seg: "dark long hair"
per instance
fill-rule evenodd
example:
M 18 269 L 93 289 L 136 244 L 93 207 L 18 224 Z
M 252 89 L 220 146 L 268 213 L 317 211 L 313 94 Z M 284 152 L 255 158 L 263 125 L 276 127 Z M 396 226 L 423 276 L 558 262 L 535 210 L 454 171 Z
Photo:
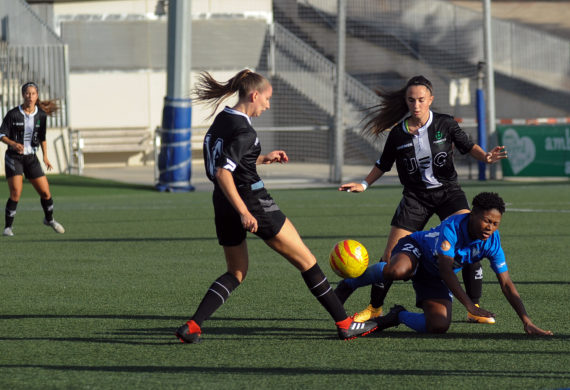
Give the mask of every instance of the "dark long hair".
M 238 92 L 238 96 L 240 99 L 245 97 L 250 93 L 254 91 L 260 91 L 270 85 L 269 81 L 264 77 L 259 74 L 247 69 L 239 72 L 225 83 L 221 83 L 216 80 L 207 72 L 202 72 L 198 77 L 198 81 L 193 90 L 193 99 L 199 103 L 206 103 L 213 106 L 213 110 L 210 117 L 215 113 L 221 103 L 226 99 Z
M 376 94 L 381 98 L 381 102 L 377 105 L 373 106 L 368 109 L 370 111 L 363 120 L 367 120 L 364 125 L 363 132 L 373 135 L 378 135 L 385 131 L 390 129 L 402 119 L 409 111 L 405 98 L 407 90 L 410 86 L 420 85 L 426 87 L 432 95 L 433 93 L 433 87 L 431 82 L 423 76 L 419 75 L 409 79 L 405 86 L 399 90 L 393 91 L 377 89 Z
M 38 99 L 35 104 L 49 116 L 58 111 L 60 107 L 57 99 L 41 100 L 39 98 L 39 89 L 38 85 L 34 82 L 26 82 L 21 88 L 22 96 L 28 88 L 31 87 L 35 88 L 38 94 Z

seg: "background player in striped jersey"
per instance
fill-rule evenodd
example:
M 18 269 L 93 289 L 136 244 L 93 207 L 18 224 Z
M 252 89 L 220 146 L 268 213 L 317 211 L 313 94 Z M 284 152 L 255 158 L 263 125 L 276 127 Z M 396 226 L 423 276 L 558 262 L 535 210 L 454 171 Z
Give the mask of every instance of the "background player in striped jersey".
M 432 83 L 423 76 L 415 76 L 410 79 L 402 89 L 395 91 L 385 91 L 381 90 L 377 92 L 382 100 L 378 106 L 374 107 L 363 130 L 377 136 L 390 129 L 382 154 L 366 178 L 360 183 L 349 183 L 341 185 L 339 190 L 350 192 L 362 192 L 391 169 L 395 161 L 400 181 L 404 187 L 402 199 L 392 219 L 389 237 L 381 261 L 389 262 L 392 250 L 400 238 L 423 229 L 434 213 L 442 220 L 451 215 L 469 212 L 469 206 L 465 195 L 458 183 L 453 160 L 453 147 L 457 148 L 462 154 L 468 153 L 477 160 L 490 164 L 507 157 L 507 153 L 503 146 L 497 146 L 490 152 L 486 152 L 479 146 L 474 144 L 451 116 L 432 112 L 430 107 L 434 100 Z M 369 306 L 354 317 L 358 321 L 364 321 L 381 315 L 383 302 L 392 282 L 372 285 L 371 298 Z M 482 290 L 482 269 L 480 263 L 466 265 L 463 271 L 463 278 L 467 292 L 473 302 L 478 305 Z M 468 319 L 475 322 L 494 323 L 494 318 L 480 317 L 468 313 Z
M 54 100 L 40 101 L 38 96 L 39 88 L 35 82 L 27 82 L 21 89 L 24 102 L 19 106 L 10 110 L 3 119 L 0 129 L 0 140 L 8 146 L 5 155 L 5 171 L 10 193 L 5 210 L 5 226 L 3 236 L 14 236 L 12 226 L 23 187 L 23 174 L 28 179 L 40 196 L 41 203 L 44 213 L 44 224 L 51 227 L 58 233 L 64 233 L 65 231 L 62 225 L 53 219 L 53 203 L 48 182 L 36 154 L 38 146 L 42 149 L 44 163 L 49 171 L 53 168 L 47 156 L 46 127 L 47 117 L 59 108 Z
M 358 323 L 348 316 L 310 250 L 306 247 L 291 221 L 285 216 L 266 190 L 263 183 L 257 173 L 256 164 L 286 163 L 289 159 L 284 151 L 278 150 L 261 155 L 261 146 L 256 132 L 252 127 L 250 118 L 259 116 L 269 108 L 273 90 L 269 81 L 262 76 L 249 70 L 243 70 L 225 83 L 219 83 L 207 73 L 201 74 L 195 93 L 195 101 L 215 104 L 214 112 L 224 99 L 238 93 L 238 103 L 231 108 L 227 107 L 217 115 L 204 140 L 204 160 L 207 176 L 214 184 L 213 200 L 216 230 L 219 244 L 223 246 L 228 271 L 215 280 L 206 293 L 191 319 L 177 329 L 176 335 L 184 343 L 195 343 L 200 341 L 202 324 L 228 299 L 233 290 L 243 282 L 248 270 L 248 254 L 246 236 L 248 231 L 262 238 L 267 245 L 284 257 L 299 270 L 308 288 L 336 322 L 339 339 L 349 339 L 367 334 L 376 328 L 375 322 Z

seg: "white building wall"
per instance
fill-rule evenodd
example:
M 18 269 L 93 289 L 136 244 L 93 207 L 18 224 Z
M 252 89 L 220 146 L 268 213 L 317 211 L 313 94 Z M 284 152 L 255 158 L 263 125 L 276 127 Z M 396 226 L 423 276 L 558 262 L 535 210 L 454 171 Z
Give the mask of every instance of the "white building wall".
M 144 70 L 76 73 L 72 70 L 69 76 L 69 128 L 77 129 L 146 128 L 152 134 L 161 125 L 164 100 L 166 93 L 166 71 Z M 131 15 L 143 16 L 148 19 L 159 18 L 155 13 L 158 0 L 82 1 L 54 2 L 53 13 L 55 30 L 59 32 L 59 23 L 81 15 L 94 15 L 104 18 L 110 15 L 121 15 L 127 18 Z M 192 14 L 199 18 L 207 18 L 217 14 L 237 14 L 272 21 L 272 0 L 191 0 Z M 47 137 L 48 141 L 48 156 L 57 173 L 66 172 L 69 149 L 66 129 L 49 129 Z M 194 133 L 203 132 L 211 122 L 211 107 L 196 104 L 192 109 L 192 127 L 200 129 Z M 241 68 L 210 72 L 217 80 L 224 81 L 230 78 Z M 126 163 L 130 165 L 143 164 L 142 159 L 137 155 L 125 157 Z M 221 106 L 235 104 L 236 98 L 230 99 Z M 3 159 L 0 159 L 0 169 L 4 172 Z M 3 143 L 0 147 L 1 154 L 6 150 Z M 191 84 L 195 79 L 196 73 L 191 74 Z

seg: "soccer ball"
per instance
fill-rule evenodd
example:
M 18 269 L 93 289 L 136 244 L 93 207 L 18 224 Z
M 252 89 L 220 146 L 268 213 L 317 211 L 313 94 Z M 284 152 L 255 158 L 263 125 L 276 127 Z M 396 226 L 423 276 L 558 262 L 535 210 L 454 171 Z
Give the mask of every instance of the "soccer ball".
M 330 266 L 335 273 L 342 278 L 354 278 L 362 275 L 368 266 L 369 260 L 368 253 L 365 247 L 357 241 L 348 239 L 338 242 L 331 251 L 329 256 Z

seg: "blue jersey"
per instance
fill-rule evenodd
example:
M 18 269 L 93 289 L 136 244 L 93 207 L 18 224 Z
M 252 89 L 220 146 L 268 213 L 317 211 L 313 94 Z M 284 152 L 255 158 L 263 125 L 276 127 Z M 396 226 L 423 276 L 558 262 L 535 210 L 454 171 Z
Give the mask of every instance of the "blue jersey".
M 420 260 L 428 271 L 435 275 L 439 275 L 438 258 L 439 254 L 454 258 L 453 269 L 456 273 L 462 269 L 463 265 L 477 262 L 485 258 L 489 259 L 491 267 L 496 274 L 504 273 L 508 270 L 503 250 L 501 246 L 499 231 L 497 230 L 486 240 L 482 240 L 478 239 L 474 240 L 469 237 L 468 230 L 468 226 L 469 214 L 461 214 L 448 217 L 436 227 L 428 231 L 420 231 L 412 233 L 411 237 L 420 245 L 423 255 Z M 446 241 L 450 244 L 441 245 Z

